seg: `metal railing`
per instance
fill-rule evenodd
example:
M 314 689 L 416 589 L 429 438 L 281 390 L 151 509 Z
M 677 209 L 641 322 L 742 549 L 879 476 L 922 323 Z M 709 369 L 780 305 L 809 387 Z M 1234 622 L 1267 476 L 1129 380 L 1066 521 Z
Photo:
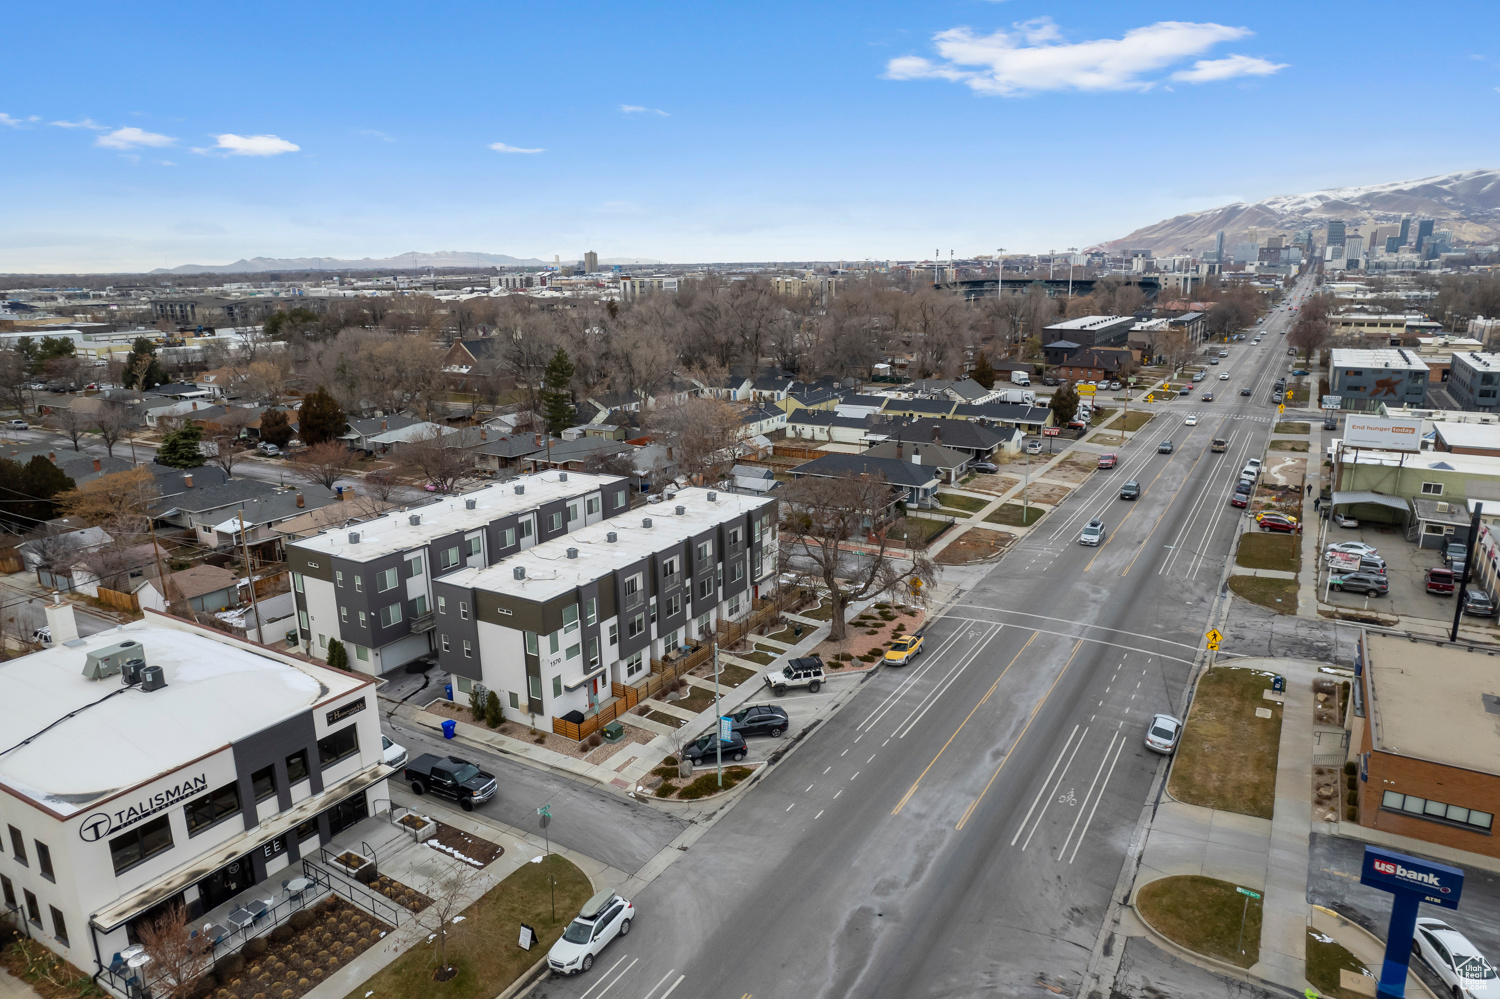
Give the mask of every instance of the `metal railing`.
M 304 876 L 314 881 L 315 885 L 342 897 L 356 906 L 362 908 L 393 926 L 399 925 L 403 909 L 357 883 L 304 858 L 302 862 Z

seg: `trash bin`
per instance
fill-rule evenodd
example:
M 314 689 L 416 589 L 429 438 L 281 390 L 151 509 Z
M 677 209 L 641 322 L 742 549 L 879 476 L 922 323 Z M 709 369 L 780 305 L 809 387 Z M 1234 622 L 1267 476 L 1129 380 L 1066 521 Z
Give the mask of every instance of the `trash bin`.
M 445 684 L 445 698 L 451 701 L 453 700 L 453 687 L 451 682 Z
M 456 720 L 449 719 L 442 722 L 441 725 L 443 733 L 445 739 L 450 739 L 454 738 L 456 730 Z
M 1273 691 L 1277 693 L 1282 693 L 1285 691 L 1286 681 L 1284 675 L 1275 675 L 1273 679 Z

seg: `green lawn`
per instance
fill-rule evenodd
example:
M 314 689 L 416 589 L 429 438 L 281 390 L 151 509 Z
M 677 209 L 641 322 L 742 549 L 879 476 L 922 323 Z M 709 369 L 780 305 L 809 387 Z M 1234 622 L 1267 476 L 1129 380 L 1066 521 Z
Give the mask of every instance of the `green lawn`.
M 1032 524 L 1041 517 L 1044 511 L 1035 506 L 1024 507 L 1020 504 L 1012 503 L 1006 503 L 986 517 L 984 521 L 1012 526 L 1022 526 Z M 1024 512 L 1024 525 L 1023 524 L 1023 510 Z
M 1296 572 L 1300 566 L 1300 538 L 1294 535 L 1276 534 L 1257 531 L 1243 533 L 1236 557 L 1236 563 L 1247 568 L 1282 570 Z
M 1233 883 L 1196 875 L 1180 875 L 1153 881 L 1141 888 L 1137 895 L 1137 910 L 1158 932 L 1187 949 L 1248 969 L 1258 961 L 1263 901 L 1240 894 Z
M 1229 587 L 1237 595 L 1281 614 L 1292 615 L 1297 611 L 1298 584 L 1296 580 L 1277 579 L 1242 575 L 1234 575 L 1229 578 Z
M 463 912 L 464 920 L 450 931 L 448 957 L 458 974 L 446 983 L 432 980 L 437 958 L 432 945 L 420 943 L 348 994 L 347 999 L 362 999 L 370 993 L 385 997 L 422 997 L 426 999 L 492 999 L 546 953 L 594 890 L 584 873 L 559 855 L 550 855 L 542 864 L 526 863 Z M 538 935 L 530 951 L 522 951 L 517 943 L 520 923 L 530 925 Z M 548 875 L 555 877 L 555 920 L 553 915 L 552 889 Z
M 1272 686 L 1272 674 L 1263 671 L 1221 666 L 1210 670 L 1200 679 L 1172 767 L 1168 789 L 1175 798 L 1185 802 L 1268 819 L 1272 818 L 1282 709 L 1279 703 L 1263 699 L 1262 692 Z M 1270 718 L 1256 717 L 1257 708 L 1270 708 Z
M 992 501 L 986 499 L 945 492 L 939 492 L 936 497 L 943 506 L 972 513 L 978 511 Z
M 927 543 L 951 525 L 948 521 L 941 521 L 919 516 L 910 515 L 905 518 L 903 525 L 905 539 L 921 544 Z

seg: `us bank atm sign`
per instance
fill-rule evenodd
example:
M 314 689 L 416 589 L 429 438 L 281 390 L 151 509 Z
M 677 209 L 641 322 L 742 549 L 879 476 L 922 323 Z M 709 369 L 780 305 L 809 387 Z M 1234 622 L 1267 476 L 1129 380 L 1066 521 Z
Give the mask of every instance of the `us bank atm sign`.
M 1457 908 L 1463 885 L 1464 875 L 1462 871 L 1451 867 L 1372 847 L 1367 846 L 1360 883 L 1388 891 L 1398 891 L 1420 893 L 1423 901 L 1446 908 Z

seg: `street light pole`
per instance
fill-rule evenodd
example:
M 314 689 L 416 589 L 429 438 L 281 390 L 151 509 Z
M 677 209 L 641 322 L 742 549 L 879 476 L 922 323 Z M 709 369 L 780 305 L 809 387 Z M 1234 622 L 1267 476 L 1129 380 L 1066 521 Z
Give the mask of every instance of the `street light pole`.
M 1070 256 L 1069 263 L 1069 280 L 1068 297 L 1072 297 L 1073 270 L 1074 266 L 1074 255 L 1076 252 L 1076 247 L 1069 247 Z

